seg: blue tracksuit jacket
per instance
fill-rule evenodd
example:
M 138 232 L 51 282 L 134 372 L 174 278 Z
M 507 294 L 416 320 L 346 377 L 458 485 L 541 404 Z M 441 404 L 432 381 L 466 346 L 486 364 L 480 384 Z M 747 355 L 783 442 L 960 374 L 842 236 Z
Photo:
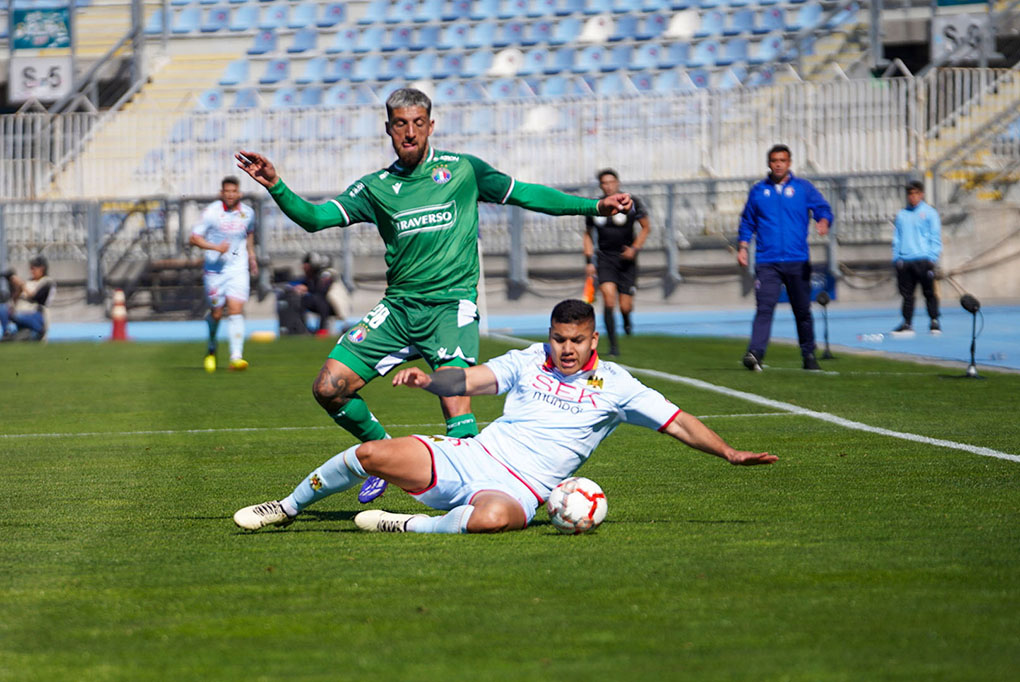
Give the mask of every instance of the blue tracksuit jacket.
M 811 215 L 816 221 L 824 218 L 833 221 L 831 207 L 822 195 L 809 181 L 795 177 L 790 173 L 787 181 L 777 192 L 776 185 L 767 177 L 752 186 L 740 220 L 739 241 L 750 242 L 753 234 L 756 242 L 756 261 L 760 263 L 783 262 L 803 262 L 809 260 L 808 229 Z
M 900 210 L 895 219 L 892 245 L 893 261 L 914 261 L 925 260 L 936 262 L 941 254 L 941 222 L 937 211 L 922 200 L 916 207 L 907 207 Z

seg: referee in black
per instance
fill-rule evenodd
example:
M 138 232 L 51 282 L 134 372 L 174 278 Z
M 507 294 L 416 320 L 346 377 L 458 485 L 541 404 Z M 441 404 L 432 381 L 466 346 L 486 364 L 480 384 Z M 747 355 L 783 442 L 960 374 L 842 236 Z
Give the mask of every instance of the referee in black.
M 618 297 L 625 335 L 632 334 L 631 314 L 637 273 L 637 255 L 647 239 L 650 229 L 648 215 L 642 202 L 636 197 L 632 197 L 633 205 L 629 211 L 608 217 L 598 216 L 586 216 L 583 248 L 586 264 L 586 274 L 597 277 L 604 304 L 604 321 L 609 339 L 611 356 L 619 356 L 619 349 L 616 332 L 615 313 Z M 597 172 L 597 178 L 604 197 L 619 192 L 620 183 L 617 172 L 608 168 Z M 640 225 L 640 230 L 635 237 L 634 223 Z

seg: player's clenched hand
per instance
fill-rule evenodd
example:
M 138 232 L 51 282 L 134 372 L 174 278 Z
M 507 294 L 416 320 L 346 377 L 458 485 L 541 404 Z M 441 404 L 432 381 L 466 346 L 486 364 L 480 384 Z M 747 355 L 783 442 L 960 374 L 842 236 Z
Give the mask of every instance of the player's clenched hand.
M 606 216 L 629 211 L 633 204 L 633 201 L 630 195 L 625 193 L 619 193 L 603 197 L 598 203 L 598 211 L 600 215 Z
M 431 377 L 421 369 L 416 367 L 411 367 L 399 370 L 394 377 L 392 382 L 393 386 L 403 385 L 416 388 L 425 388 L 431 384 Z
M 279 178 L 274 166 L 267 158 L 260 154 L 249 151 L 242 150 L 235 154 L 235 159 L 238 161 L 237 166 L 245 172 L 260 184 L 268 188 L 276 184 Z
M 770 464 L 777 461 L 779 457 L 765 453 L 758 453 L 746 451 L 737 451 L 735 450 L 725 457 L 732 464 L 750 466 L 748 465 Z

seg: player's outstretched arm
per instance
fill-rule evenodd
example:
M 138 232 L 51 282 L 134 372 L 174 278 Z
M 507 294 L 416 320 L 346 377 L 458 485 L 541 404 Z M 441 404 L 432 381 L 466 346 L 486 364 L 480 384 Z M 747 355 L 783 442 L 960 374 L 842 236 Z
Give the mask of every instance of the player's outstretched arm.
M 730 446 L 717 434 L 695 417 L 682 411 L 668 424 L 664 432 L 691 447 L 722 458 L 735 465 L 746 465 L 769 464 L 776 462 L 778 458 L 770 454 L 736 450 Z
M 279 180 L 279 176 L 273 164 L 264 156 L 255 152 L 242 150 L 234 154 L 237 161 L 237 166 L 251 177 L 257 182 L 267 188 L 271 188 Z
M 497 393 L 497 380 L 492 371 L 483 364 L 475 367 L 439 369 L 431 375 L 416 367 L 405 368 L 397 372 L 392 381 L 394 386 L 402 385 L 426 390 L 441 397 L 483 395 L 493 395 Z

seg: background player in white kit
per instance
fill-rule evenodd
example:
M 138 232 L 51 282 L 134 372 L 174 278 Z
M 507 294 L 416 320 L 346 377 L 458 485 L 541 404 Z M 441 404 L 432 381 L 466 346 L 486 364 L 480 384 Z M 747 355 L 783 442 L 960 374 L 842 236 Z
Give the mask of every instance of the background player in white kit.
M 324 497 L 350 488 L 370 473 L 395 484 L 431 508 L 449 511 L 443 516 L 395 514 L 376 509 L 362 512 L 354 518 L 359 528 L 371 531 L 440 533 L 493 532 L 524 529 L 553 487 L 583 464 L 599 443 L 624 422 L 659 430 L 692 447 L 741 465 L 768 464 L 778 459 L 770 454 L 735 450 L 698 419 L 676 407 L 656 391 L 645 386 L 617 364 L 599 360 L 593 307 L 575 299 L 560 302 L 552 312 L 548 343 L 509 352 L 478 366 L 443 370 L 430 375 L 416 367 L 401 370 L 394 376 L 393 384 L 422 388 L 438 395 L 507 394 L 503 415 L 471 439 L 415 436 L 363 443 L 340 453 L 311 473 L 287 498 L 244 508 L 234 514 L 235 524 L 250 530 L 291 523 L 298 512 Z
M 221 182 L 220 200 L 209 204 L 203 212 L 201 222 L 193 228 L 189 243 L 205 250 L 204 285 L 211 309 L 206 318 L 209 329 L 208 349 L 204 362 L 205 371 L 214 372 L 216 368 L 217 331 L 225 307 L 227 312 L 228 334 L 230 353 L 230 370 L 244 371 L 249 365 L 243 358 L 243 348 L 245 329 L 243 307 L 249 296 L 250 278 L 258 274 L 254 245 L 254 210 L 240 201 L 239 179 L 228 175 Z

